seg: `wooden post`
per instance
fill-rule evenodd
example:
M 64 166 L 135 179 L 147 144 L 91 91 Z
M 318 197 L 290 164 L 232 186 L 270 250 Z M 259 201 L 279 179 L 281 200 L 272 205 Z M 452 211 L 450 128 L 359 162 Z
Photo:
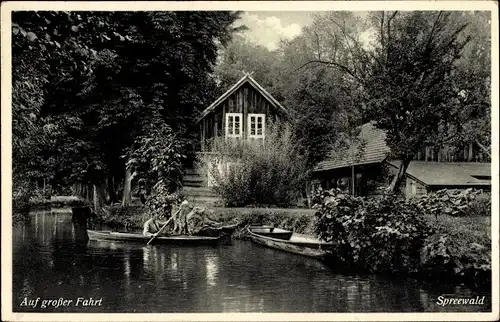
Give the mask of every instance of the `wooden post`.
M 355 193 L 355 173 L 354 164 L 351 169 L 352 169 L 351 174 L 352 190 L 352 194 L 354 197 Z
M 468 160 L 469 162 L 474 161 L 473 154 L 473 143 L 469 143 L 469 147 Z
M 201 125 L 200 124 L 201 130 L 201 151 L 205 151 L 205 119 L 203 119 Z

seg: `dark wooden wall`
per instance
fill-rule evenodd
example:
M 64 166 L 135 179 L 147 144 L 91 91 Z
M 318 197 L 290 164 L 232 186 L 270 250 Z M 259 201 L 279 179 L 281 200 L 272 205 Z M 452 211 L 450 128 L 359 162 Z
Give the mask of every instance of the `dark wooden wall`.
M 269 103 L 268 100 L 255 89 L 247 83 L 241 87 L 224 101 L 219 104 L 215 109 L 200 121 L 200 137 L 202 144 L 202 150 L 205 150 L 206 145 L 203 143 L 217 136 L 223 136 L 225 133 L 225 125 L 226 113 L 243 113 L 243 138 L 247 138 L 247 116 L 249 113 L 266 114 L 266 123 L 268 123 L 270 119 L 280 119 L 280 111 Z

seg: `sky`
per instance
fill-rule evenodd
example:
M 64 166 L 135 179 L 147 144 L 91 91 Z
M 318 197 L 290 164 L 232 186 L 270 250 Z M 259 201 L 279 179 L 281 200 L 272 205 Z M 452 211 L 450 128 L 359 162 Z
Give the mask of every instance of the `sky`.
M 276 49 L 280 39 L 292 39 L 301 34 L 301 28 L 311 24 L 313 20 L 313 14 L 318 12 L 288 12 L 282 11 L 278 12 L 274 11 L 248 11 L 243 13 L 239 23 L 246 25 L 250 29 L 243 33 L 247 39 L 255 43 L 266 47 L 271 50 Z
M 244 24 L 250 29 L 245 31 L 243 35 L 252 42 L 266 47 L 270 50 L 276 50 L 280 39 L 292 39 L 300 34 L 302 27 L 312 24 L 315 14 L 321 13 L 321 11 L 247 11 L 242 14 L 239 24 Z M 358 15 L 363 16 L 367 13 L 358 12 Z

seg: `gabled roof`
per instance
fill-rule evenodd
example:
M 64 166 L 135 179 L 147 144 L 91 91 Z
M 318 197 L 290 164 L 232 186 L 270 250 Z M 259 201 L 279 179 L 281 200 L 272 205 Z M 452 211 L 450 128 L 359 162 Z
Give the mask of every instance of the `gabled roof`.
M 314 171 L 323 171 L 359 165 L 377 163 L 384 161 L 390 152 L 390 150 L 385 141 L 386 136 L 384 131 L 376 128 L 372 123 L 367 123 L 361 126 L 361 130 L 359 136 L 360 141 L 351 146 L 345 151 L 339 153 L 338 151 L 332 151 L 329 156 L 315 167 Z
M 440 162 L 418 161 L 411 161 L 406 172 L 407 175 L 428 186 L 487 186 L 491 185 L 491 180 L 484 180 L 476 178 L 473 176 L 486 177 L 491 177 L 491 163 L 467 162 Z M 394 167 L 399 168 L 400 164 L 399 160 L 387 162 Z
M 248 74 L 244 74 L 246 75 L 243 77 L 228 90 L 211 104 L 210 106 L 205 109 L 197 119 L 196 122 L 198 122 L 206 116 L 212 111 L 221 103 L 225 100 L 242 86 L 246 83 L 248 83 L 252 86 L 262 95 L 266 98 L 271 105 L 288 115 L 289 111 L 283 107 L 280 103 L 259 84 Z

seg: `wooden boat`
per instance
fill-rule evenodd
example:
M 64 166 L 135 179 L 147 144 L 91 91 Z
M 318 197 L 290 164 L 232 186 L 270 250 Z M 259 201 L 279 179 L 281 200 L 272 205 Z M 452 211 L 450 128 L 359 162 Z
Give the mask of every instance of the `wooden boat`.
M 269 237 L 279 239 L 285 240 L 289 240 L 293 234 L 293 232 L 285 229 L 277 228 L 270 226 L 250 226 L 249 229 L 252 232 L 261 236 Z
M 165 244 L 188 245 L 214 245 L 219 243 L 220 238 L 218 237 L 196 236 L 180 235 L 178 236 L 159 236 L 153 239 L 152 244 Z M 151 238 L 138 233 L 114 232 L 110 231 L 98 231 L 88 230 L 88 235 L 90 240 L 104 240 L 126 242 L 138 242 L 146 244 Z
M 238 223 L 230 225 L 217 227 L 209 226 L 202 227 L 195 235 L 197 236 L 216 237 L 230 237 L 238 226 L 240 224 Z
M 325 258 L 333 248 L 333 244 L 322 241 L 312 236 L 300 234 L 292 234 L 288 240 L 270 237 L 259 233 L 259 230 L 249 226 L 248 231 L 250 239 L 254 242 L 268 247 L 288 252 L 310 257 L 320 259 Z

